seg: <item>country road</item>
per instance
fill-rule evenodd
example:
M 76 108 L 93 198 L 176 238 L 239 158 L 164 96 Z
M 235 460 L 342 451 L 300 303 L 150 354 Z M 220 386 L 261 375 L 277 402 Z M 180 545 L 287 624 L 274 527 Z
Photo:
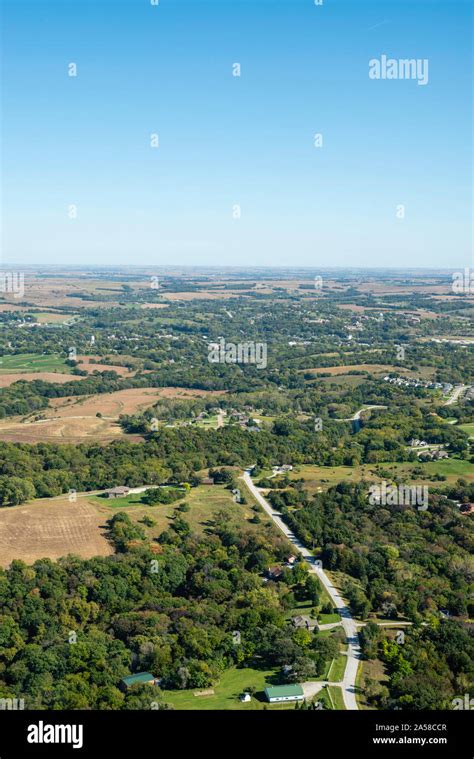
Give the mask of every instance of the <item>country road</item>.
M 460 396 L 468 387 L 463 384 L 459 384 L 461 385 L 456 385 L 452 392 L 451 396 L 445 401 L 444 405 L 446 406 L 454 404 L 458 400 Z
M 310 571 L 316 575 L 327 591 L 342 620 L 342 625 L 348 642 L 347 663 L 343 679 L 338 685 L 342 688 L 344 703 L 347 710 L 357 710 L 356 691 L 356 679 L 361 653 L 358 638 L 356 623 L 352 617 L 347 604 L 324 571 L 316 565 L 314 556 L 299 540 L 285 523 L 279 513 L 269 504 L 260 491 L 254 484 L 250 475 L 250 470 L 246 470 L 243 475 L 243 479 L 253 496 L 288 540 L 304 558 L 310 567 Z
M 373 405 L 366 405 L 361 408 L 353 414 L 350 418 L 340 419 L 335 419 L 331 421 L 341 422 L 360 421 L 361 415 L 364 411 L 368 411 L 373 409 L 377 410 L 378 409 L 387 409 L 387 406 L 383 405 L 377 405 L 371 404 Z

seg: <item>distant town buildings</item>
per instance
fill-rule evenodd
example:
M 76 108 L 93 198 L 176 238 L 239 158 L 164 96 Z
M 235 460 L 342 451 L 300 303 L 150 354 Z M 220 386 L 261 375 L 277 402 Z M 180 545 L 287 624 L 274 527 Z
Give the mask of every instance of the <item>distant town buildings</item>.
M 386 375 L 383 379 L 384 381 L 397 386 L 402 387 L 420 388 L 438 390 L 442 391 L 442 393 L 446 395 L 453 389 L 453 385 L 450 383 L 444 383 L 429 381 L 425 381 L 420 379 L 401 377 L 394 377 L 390 375 Z

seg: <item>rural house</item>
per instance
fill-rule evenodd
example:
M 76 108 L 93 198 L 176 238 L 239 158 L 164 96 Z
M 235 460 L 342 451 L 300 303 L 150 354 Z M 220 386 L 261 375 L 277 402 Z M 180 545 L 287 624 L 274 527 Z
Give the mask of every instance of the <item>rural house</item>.
M 127 496 L 131 490 L 125 486 L 119 486 L 108 490 L 106 492 L 108 498 L 118 498 Z
M 297 628 L 304 628 L 310 631 L 318 630 L 318 621 L 306 615 L 298 615 L 294 617 L 293 616 L 292 621 L 293 625 Z
M 267 571 L 267 575 L 269 579 L 275 580 L 280 578 L 282 574 L 282 568 L 278 566 L 273 566 L 275 567 L 270 567 Z

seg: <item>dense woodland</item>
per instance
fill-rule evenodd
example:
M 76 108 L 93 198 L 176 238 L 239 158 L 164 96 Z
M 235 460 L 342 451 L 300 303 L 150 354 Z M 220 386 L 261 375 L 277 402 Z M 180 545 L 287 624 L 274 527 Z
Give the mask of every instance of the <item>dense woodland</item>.
M 161 708 L 167 708 L 158 689 L 137 686 L 125 694 L 119 688 L 121 678 L 133 671 L 152 671 L 160 675 L 162 689 L 200 688 L 215 684 L 225 669 L 234 665 L 273 668 L 283 683 L 282 665 L 293 666 L 295 676 L 317 676 L 337 650 L 337 643 L 291 630 L 284 614 L 299 599 L 309 598 L 316 604 L 319 590 L 303 568 L 287 582 L 262 585 L 262 573 L 271 562 L 282 560 L 289 550 L 279 537 L 229 529 L 228 519 L 216 526 L 208 537 L 199 539 L 191 534 L 185 520 L 179 517 L 156 544 L 146 538 L 146 528 L 132 523 L 126 514 L 118 512 L 109 522 L 110 539 L 118 550 L 116 556 L 85 561 L 70 556 L 55 562 L 40 560 L 30 567 L 18 560 L 0 574 L 0 599 L 2 611 L 0 630 L 0 697 L 23 697 L 29 708 L 116 709 L 150 709 L 151 700 L 157 700 Z M 238 646 L 231 632 L 241 632 Z

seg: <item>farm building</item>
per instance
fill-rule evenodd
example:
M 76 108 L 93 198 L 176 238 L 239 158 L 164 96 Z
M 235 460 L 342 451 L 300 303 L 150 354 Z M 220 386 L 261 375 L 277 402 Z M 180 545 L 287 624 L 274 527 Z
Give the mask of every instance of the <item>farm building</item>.
M 122 679 L 120 684 L 122 689 L 128 689 L 135 685 L 149 684 L 150 685 L 159 685 L 160 679 L 154 677 L 151 673 L 145 672 L 133 674 Z
M 241 702 L 250 702 L 251 700 L 251 696 L 249 693 L 245 692 L 241 694 L 240 694 L 239 698 Z
M 265 688 L 265 695 L 269 703 L 272 703 L 294 701 L 299 701 L 304 699 L 304 693 L 300 684 L 292 684 L 290 685 L 274 686 Z
M 210 477 L 206 477 L 201 480 L 201 484 L 203 485 L 207 485 L 209 486 L 214 485 L 214 479 Z
M 130 492 L 130 488 L 123 486 L 119 486 L 114 488 L 113 488 L 106 491 L 108 498 L 118 498 L 127 496 Z

